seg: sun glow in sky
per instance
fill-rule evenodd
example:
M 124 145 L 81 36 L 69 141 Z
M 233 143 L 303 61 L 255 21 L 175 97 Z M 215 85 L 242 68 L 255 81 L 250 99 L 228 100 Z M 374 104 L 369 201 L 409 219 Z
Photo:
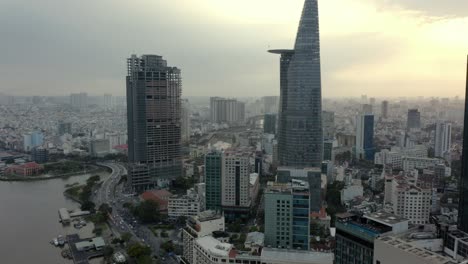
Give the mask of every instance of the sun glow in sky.
M 257 96 L 279 94 L 279 58 L 266 52 L 270 48 L 292 48 L 304 0 L 136 0 L 132 1 L 120 0 L 81 1 L 70 3 L 58 0 L 31 1 L 23 0 L 0 0 L 0 32 L 3 40 L 0 44 L 0 92 L 16 94 L 38 94 L 46 89 L 51 95 L 65 95 L 71 92 L 86 91 L 92 94 L 124 94 L 125 58 L 134 53 L 163 55 L 171 65 L 181 68 L 184 78 L 184 95 Z M 468 50 L 468 1 L 437 0 L 319 0 L 323 96 L 358 96 L 365 93 L 371 96 L 464 96 L 466 57 Z M 30 79 L 22 78 L 24 70 L 31 72 Z

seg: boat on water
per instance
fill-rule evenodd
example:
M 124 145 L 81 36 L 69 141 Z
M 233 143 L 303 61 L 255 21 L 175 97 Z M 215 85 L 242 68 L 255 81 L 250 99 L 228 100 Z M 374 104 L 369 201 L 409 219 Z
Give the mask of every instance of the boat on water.
M 61 247 L 64 246 L 66 242 L 65 238 L 61 235 L 60 234 L 57 238 L 53 238 L 52 241 L 50 241 L 51 244 L 57 247 Z
M 60 246 L 64 246 L 65 242 L 65 238 L 61 235 L 59 235 L 57 239 L 59 247 Z

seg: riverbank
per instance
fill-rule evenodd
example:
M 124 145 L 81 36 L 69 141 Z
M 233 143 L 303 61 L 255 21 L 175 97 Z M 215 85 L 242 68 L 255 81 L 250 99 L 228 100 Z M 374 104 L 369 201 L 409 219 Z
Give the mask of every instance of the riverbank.
M 55 175 L 48 175 L 30 176 L 26 177 L 22 176 L 2 176 L 0 177 L 0 181 L 14 182 L 19 181 L 41 181 L 55 179 L 62 178 L 66 178 L 75 176 L 79 176 L 85 174 L 94 174 L 107 171 L 109 170 L 105 167 L 97 165 L 89 165 L 89 167 L 93 167 L 90 170 L 80 171 L 65 174 Z

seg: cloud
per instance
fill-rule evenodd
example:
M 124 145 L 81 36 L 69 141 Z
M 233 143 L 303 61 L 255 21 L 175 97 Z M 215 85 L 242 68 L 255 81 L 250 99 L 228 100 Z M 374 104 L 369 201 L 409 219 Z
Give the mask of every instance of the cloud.
M 380 3 L 385 6 L 396 7 L 418 11 L 419 11 L 429 16 L 444 17 L 468 17 L 468 1 L 460 0 L 387 0 L 383 1 L 379 0 Z
M 271 48 L 292 48 L 303 1 L 259 0 L 220 1 L 216 0 L 131 0 L 90 0 L 72 1 L 50 0 L 33 1 L 27 0 L 0 0 L 0 82 L 0 92 L 28 95 L 66 95 L 72 92 L 86 91 L 91 94 L 125 94 L 126 58 L 132 54 L 162 54 L 170 65 L 182 68 L 185 95 L 256 96 L 279 94 L 279 58 L 265 51 Z M 323 91 L 325 96 L 357 95 L 366 93 L 373 96 L 387 95 L 399 87 L 405 87 L 406 92 L 436 95 L 448 91 L 456 95 L 463 82 L 464 54 L 468 45 L 468 35 L 462 34 L 468 25 L 468 21 L 462 14 L 468 4 L 458 3 L 459 14 L 451 12 L 453 0 L 431 2 L 390 0 L 382 4 L 382 0 L 328 0 L 320 2 Z M 440 18 L 433 19 L 435 5 Z M 443 92 L 439 86 L 446 83 Z M 407 87 L 419 87 L 410 91 Z

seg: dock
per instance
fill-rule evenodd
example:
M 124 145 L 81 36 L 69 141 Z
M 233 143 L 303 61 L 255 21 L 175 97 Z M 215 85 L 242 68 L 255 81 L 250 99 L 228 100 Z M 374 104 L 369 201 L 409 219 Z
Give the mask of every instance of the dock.
M 66 208 L 60 208 L 58 212 L 59 214 L 60 222 L 62 222 L 62 224 L 68 224 L 70 223 L 72 218 L 79 217 L 89 215 L 92 213 L 89 211 L 80 211 L 82 210 L 71 211 Z

